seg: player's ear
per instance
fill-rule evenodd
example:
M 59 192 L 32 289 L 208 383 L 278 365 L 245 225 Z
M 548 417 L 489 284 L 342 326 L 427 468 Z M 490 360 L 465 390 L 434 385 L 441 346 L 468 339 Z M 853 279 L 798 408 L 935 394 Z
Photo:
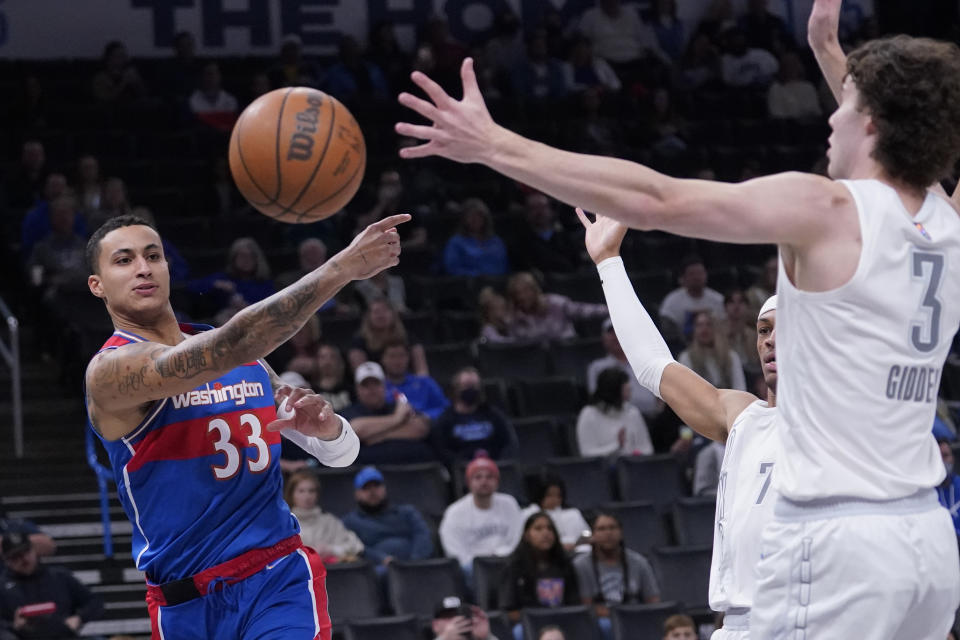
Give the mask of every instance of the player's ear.
M 102 281 L 98 275 L 93 274 L 88 277 L 88 287 L 93 295 L 99 298 L 104 298 Z

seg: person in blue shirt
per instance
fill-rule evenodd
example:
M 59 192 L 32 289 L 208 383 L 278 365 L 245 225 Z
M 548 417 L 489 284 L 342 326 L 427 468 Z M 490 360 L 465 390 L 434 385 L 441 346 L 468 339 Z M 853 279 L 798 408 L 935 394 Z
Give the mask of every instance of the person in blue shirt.
M 23 220 L 21 227 L 21 256 L 25 263 L 30 257 L 34 246 L 43 239 L 51 234 L 52 228 L 50 211 L 51 203 L 69 191 L 67 180 L 62 173 L 50 173 L 44 182 L 43 199 L 38 201 L 33 209 L 29 210 Z M 87 238 L 86 218 L 78 213 L 74 218 L 73 227 L 73 233 L 83 238 Z
M 960 478 L 954 470 L 954 457 L 950 441 L 945 438 L 937 438 L 946 472 L 945 480 L 937 488 L 937 492 L 940 503 L 950 512 L 960 545 Z
M 260 246 L 253 238 L 245 237 L 234 241 L 229 250 L 225 270 L 188 283 L 187 288 L 193 294 L 209 299 L 214 310 L 218 312 L 228 310 L 235 311 L 266 298 L 276 292 L 268 262 Z
M 385 574 L 387 565 L 393 560 L 419 560 L 431 557 L 435 550 L 430 530 L 420 513 L 413 505 L 389 503 L 383 474 L 375 466 L 367 466 L 360 470 L 354 478 L 355 494 L 357 508 L 342 518 L 346 527 L 356 533 L 364 545 L 364 555 L 375 567 L 378 574 Z
M 394 341 L 386 345 L 380 360 L 386 377 L 385 386 L 387 399 L 392 400 L 399 394 L 403 394 L 414 410 L 427 416 L 432 422 L 449 406 L 449 402 L 439 384 L 431 376 L 411 374 L 410 369 L 411 356 L 409 344 L 402 341 Z
M 443 252 L 443 267 L 446 274 L 471 276 L 484 275 L 503 275 L 509 271 L 506 246 L 501 238 L 494 233 L 492 217 L 486 204 L 478 198 L 469 198 L 462 203 L 459 227 L 453 236 L 448 241 Z

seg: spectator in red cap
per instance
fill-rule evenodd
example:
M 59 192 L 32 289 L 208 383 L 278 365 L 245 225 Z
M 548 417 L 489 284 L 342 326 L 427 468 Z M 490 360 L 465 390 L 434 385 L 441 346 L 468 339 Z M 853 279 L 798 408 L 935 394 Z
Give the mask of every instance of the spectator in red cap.
M 495 462 L 488 457 L 485 452 L 480 452 L 468 465 L 465 473 L 469 494 L 451 504 L 444 513 L 439 529 L 441 543 L 447 556 L 454 557 L 459 561 L 469 582 L 472 577 L 472 565 L 474 557 L 487 555 L 508 556 L 513 550 L 521 538 L 522 514 L 517 502 L 512 496 L 497 492 L 499 481 L 499 470 Z

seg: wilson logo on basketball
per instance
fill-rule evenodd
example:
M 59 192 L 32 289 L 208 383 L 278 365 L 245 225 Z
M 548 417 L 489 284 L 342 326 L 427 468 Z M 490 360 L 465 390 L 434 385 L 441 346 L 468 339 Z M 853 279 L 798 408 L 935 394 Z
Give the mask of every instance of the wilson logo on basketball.
M 314 145 L 314 134 L 316 133 L 320 107 L 324 101 L 321 95 L 311 95 L 306 99 L 308 107 L 294 116 L 297 122 L 296 130 L 291 136 L 287 159 L 292 160 L 305 161 L 311 158 Z

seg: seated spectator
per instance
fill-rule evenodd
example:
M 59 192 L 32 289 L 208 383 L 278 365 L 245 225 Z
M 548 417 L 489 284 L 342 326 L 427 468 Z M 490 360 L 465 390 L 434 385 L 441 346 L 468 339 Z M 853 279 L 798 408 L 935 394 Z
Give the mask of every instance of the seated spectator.
M 164 60 L 158 74 L 158 90 L 164 96 L 178 102 L 185 101 L 195 88 L 195 81 L 201 72 L 201 61 L 196 55 L 196 38 L 190 31 L 180 31 L 173 36 L 173 57 Z
M 497 640 L 497 637 L 490 633 L 489 621 L 486 613 L 477 606 L 463 602 L 456 595 L 443 598 L 436 608 L 431 627 L 435 640 Z
M 309 317 L 301 329 L 276 351 L 283 350 L 285 363 L 280 368 L 287 372 L 295 372 L 301 375 L 312 389 L 312 382 L 317 372 L 317 351 L 320 345 L 321 331 L 319 319 L 315 315 Z
M 521 59 L 525 52 L 525 45 L 519 17 L 510 8 L 506 8 L 494 17 L 493 34 L 484 46 L 483 55 L 490 67 L 498 73 L 508 70 L 517 60 Z
M 693 495 L 698 496 L 717 496 L 720 472 L 726 446 L 720 442 L 714 441 L 701 449 L 696 455 L 694 466 Z
M 383 475 L 373 465 L 360 470 L 354 478 L 356 509 L 343 517 L 344 525 L 355 532 L 364 545 L 364 557 L 372 563 L 380 575 L 385 574 L 387 565 L 394 560 L 419 560 L 432 557 L 434 549 L 431 531 L 421 515 L 414 506 L 406 504 L 392 504 L 389 500 Z
M 378 21 L 373 25 L 368 41 L 367 58 L 382 70 L 391 94 L 397 93 L 408 81 L 412 63 L 409 55 L 401 48 L 396 36 L 394 24 L 386 21 Z
M 565 636 L 561 628 L 555 625 L 547 625 L 539 630 L 537 640 L 566 640 Z
M 131 213 L 131 208 L 128 197 L 126 185 L 122 179 L 113 177 L 106 180 L 99 209 L 87 214 L 88 229 L 95 230 L 110 218 Z
M 359 332 L 355 335 L 348 354 L 348 358 L 351 368 L 355 369 L 364 361 L 381 361 L 386 344 L 397 342 L 408 342 L 408 335 L 399 315 L 387 299 L 376 299 L 372 301 L 362 319 Z M 425 353 L 422 344 L 411 344 L 410 350 L 414 373 L 418 375 L 428 375 L 428 370 Z
M 768 11 L 767 0 L 749 0 L 747 14 L 740 18 L 739 25 L 743 31 L 747 44 L 751 47 L 762 49 L 775 54 L 795 47 L 794 40 L 784 20 Z
M 528 272 L 520 272 L 509 278 L 507 286 L 508 295 L 514 311 L 510 323 L 509 334 L 518 340 L 527 342 L 557 340 L 572 338 L 577 336 L 573 321 L 605 316 L 608 312 L 605 305 L 580 302 L 576 302 L 565 296 L 543 293 L 535 278 Z
M 683 87 L 693 90 L 703 87 L 709 87 L 719 83 L 721 76 L 721 57 L 718 47 L 706 34 L 701 32 L 692 39 L 681 61 L 680 76 Z
M 647 59 L 654 57 L 665 62 L 669 62 L 669 57 L 661 50 L 654 31 L 643 22 L 633 6 L 623 6 L 621 0 L 597 0 L 597 6 L 587 9 L 580 18 L 577 30 L 593 42 L 596 52 L 616 67 L 635 66 Z
M 311 385 L 314 391 L 330 404 L 335 413 L 339 413 L 353 402 L 352 388 L 348 381 L 345 364 L 340 350 L 334 345 L 327 343 L 321 343 L 316 352 L 316 367 Z
M 739 357 L 746 373 L 752 378 L 761 374 L 761 366 L 756 349 L 757 333 L 755 325 L 750 319 L 756 317 L 749 315 L 747 300 L 743 291 L 739 289 L 734 289 L 727 292 L 724 296 L 724 318 L 718 323 L 717 330 L 725 336 L 728 344 Z
M 548 54 L 546 31 L 542 28 L 533 30 L 527 38 L 526 47 L 526 55 L 511 66 L 511 79 L 514 95 L 523 99 L 538 101 L 555 101 L 563 98 L 566 93 L 566 87 L 563 63 Z
M 629 402 L 637 408 L 645 419 L 654 419 L 662 413 L 664 405 L 657 397 L 638 382 L 628 361 L 613 326 L 612 322 L 609 318 L 603 322 L 601 337 L 603 346 L 607 355 L 589 363 L 586 374 L 587 390 L 590 395 L 595 393 L 600 372 L 609 368 L 619 368 L 627 375 L 630 385 L 630 395 Z
M 509 452 L 516 438 L 509 421 L 500 410 L 490 405 L 484 396 L 482 380 L 478 371 L 471 366 L 458 371 L 454 376 L 451 390 L 454 401 L 432 424 L 432 435 L 439 454 L 448 463 L 471 460 L 481 451 L 487 452 L 494 459 L 499 459 Z
M 657 38 L 661 50 L 665 53 L 675 62 L 680 60 L 684 50 L 687 35 L 684 23 L 677 15 L 677 5 L 676 0 L 655 0 L 654 9 L 651 15 L 650 25 Z
M 684 614 L 676 614 L 667 618 L 664 624 L 664 631 L 663 640 L 698 640 L 698 636 L 696 624 L 692 618 Z
M 814 118 L 822 115 L 822 111 L 817 90 L 813 83 L 807 79 L 803 64 L 799 56 L 792 52 L 786 52 L 780 58 L 780 72 L 776 81 L 771 84 L 767 96 L 768 110 L 771 118 L 797 120 Z
M 333 515 L 322 511 L 319 506 L 320 483 L 316 474 L 309 470 L 301 470 L 293 473 L 285 482 L 284 497 L 300 524 L 300 535 L 304 544 L 317 552 L 326 563 L 356 560 L 364 548 L 363 544 L 354 532 L 348 529 L 340 519 Z
M 775 294 L 777 289 L 778 269 L 779 264 L 777 255 L 772 255 L 764 262 L 762 270 L 757 280 L 746 292 L 748 306 L 747 317 L 756 318 L 764 302 L 771 296 Z
M 526 196 L 523 222 L 514 223 L 508 245 L 511 266 L 515 269 L 536 269 L 546 272 L 570 272 L 576 270 L 581 263 L 582 243 L 573 241 L 562 229 L 557 222 L 554 209 L 546 195 L 535 191 Z
M 360 45 L 354 37 L 345 34 L 340 40 L 338 52 L 338 60 L 327 71 L 323 84 L 324 90 L 350 107 L 360 106 L 369 108 L 373 103 L 387 101 L 390 92 L 383 72 L 377 64 L 364 59 Z
M 283 289 L 308 274 L 314 271 L 326 263 L 328 256 L 328 250 L 326 245 L 319 237 L 308 237 L 298 243 L 298 264 L 296 269 L 285 271 L 274 279 L 277 290 Z M 355 309 L 351 305 L 341 302 L 341 298 L 346 299 L 342 292 L 322 305 L 319 310 L 320 313 L 333 312 L 344 315 L 355 313 Z
M 223 89 L 220 68 L 216 62 L 208 62 L 203 66 L 199 86 L 191 95 L 188 102 L 189 109 L 199 122 L 220 132 L 229 133 L 237 119 L 239 112 L 239 105 L 237 99 L 231 94 Z
M 599 372 L 596 387 L 590 403 L 581 409 L 576 426 L 577 441 L 581 456 L 649 455 L 653 453 L 653 447 L 646 424 L 638 409 L 629 402 L 631 391 L 628 375 L 619 366 Z
M 28 638 L 40 640 L 53 640 L 78 637 L 85 623 L 102 617 L 104 609 L 102 601 L 94 594 L 67 569 L 40 563 L 29 537 L 19 533 L 7 533 L 0 544 L 6 569 L 3 587 L 0 591 L 0 621 L 13 631 L 16 638 Z M 23 615 L 24 608 L 33 606 L 40 611 L 31 615 Z
M 35 207 L 27 212 L 21 224 L 21 238 L 20 249 L 22 258 L 24 262 L 29 259 L 36 244 L 42 239 L 50 235 L 51 229 L 51 217 L 50 213 L 51 203 L 63 196 L 69 194 L 69 190 L 65 175 L 58 173 L 50 173 L 45 180 L 42 198 Z M 83 215 L 75 215 L 73 232 L 80 237 L 87 237 L 87 228 Z
M 618 517 L 608 512 L 601 511 L 593 518 L 590 529 L 592 538 L 589 553 L 580 554 L 573 560 L 583 604 L 594 606 L 602 630 L 610 630 L 610 607 L 621 604 L 655 603 L 660 601 L 660 589 L 650 562 L 641 554 L 624 546 L 622 525 Z
M 0 537 L 10 534 L 20 534 L 28 537 L 37 555 L 41 557 L 52 556 L 57 551 L 57 546 L 52 537 L 48 534 L 41 532 L 37 525 L 31 521 L 18 518 L 10 518 L 0 507 Z
M 516 546 L 521 536 L 522 515 L 516 500 L 510 495 L 497 492 L 499 485 L 499 470 L 494 462 L 484 455 L 479 455 L 466 467 L 465 476 L 469 493 L 451 504 L 445 511 L 439 527 L 439 537 L 445 554 L 458 560 L 470 584 L 472 578 L 474 558 L 478 556 L 508 556 Z
M 742 30 L 733 28 L 723 34 L 723 53 L 721 61 L 723 82 L 726 86 L 735 88 L 758 87 L 765 87 L 769 85 L 779 70 L 779 63 L 772 53 L 764 49 L 749 46 Z
M 693 316 L 696 312 L 704 310 L 712 311 L 718 318 L 723 316 L 723 295 L 707 286 L 708 274 L 703 262 L 698 256 L 687 256 L 681 263 L 678 280 L 680 287 L 669 293 L 661 303 L 659 314 L 664 336 L 668 338 L 677 339 L 687 335 L 691 326 Z
M 407 189 L 401 173 L 397 169 L 387 168 L 380 173 L 376 190 L 376 200 L 371 208 L 353 217 L 355 227 L 352 235 L 357 235 L 370 224 L 388 215 L 392 215 L 397 211 L 404 211 L 414 214 L 414 220 L 400 226 L 398 230 L 404 249 L 424 248 L 427 243 L 427 233 L 421 219 L 430 216 L 429 208 L 413 200 L 411 192 Z
M 579 94 L 579 103 L 580 111 L 571 132 L 572 143 L 579 152 L 601 155 L 617 155 L 624 138 L 624 132 L 617 119 L 604 115 L 601 110 L 602 103 L 600 93 L 596 88 L 587 88 Z
M 954 469 L 954 457 L 950 441 L 938 437 L 938 442 L 944 466 L 946 471 L 946 475 L 943 481 L 937 488 L 939 503 L 944 506 L 950 514 L 960 545 L 960 479 Z
M 512 312 L 506 299 L 491 287 L 487 286 L 482 289 L 478 296 L 478 304 L 481 323 L 481 333 L 479 338 L 481 343 L 503 343 L 516 341 L 514 337 L 510 334 L 512 318 Z
M 345 409 L 341 415 L 350 421 L 361 442 L 361 446 L 356 464 L 378 464 L 423 462 L 436 460 L 436 456 L 428 441 L 429 431 L 429 418 L 416 412 L 403 396 L 388 400 L 386 396 L 384 371 L 376 362 L 366 362 L 357 367 L 355 376 L 357 401 Z
M 76 200 L 70 192 L 60 196 L 50 204 L 49 214 L 50 222 L 50 232 L 33 247 L 27 265 L 33 285 L 44 289 L 44 295 L 48 300 L 53 298 L 58 291 L 66 289 L 81 290 L 85 288 L 89 270 L 86 263 L 86 240 L 75 232 Z
M 481 275 L 503 275 L 509 271 L 506 248 L 501 238 L 495 234 L 491 214 L 486 204 L 478 198 L 471 198 L 464 201 L 461 206 L 460 224 L 456 232 L 448 241 L 443 252 L 443 264 L 445 272 L 450 275 L 476 276 Z
M 98 160 L 95 156 L 88 154 L 80 157 L 77 162 L 77 174 L 76 189 L 81 211 L 85 214 L 95 212 L 100 209 L 103 192 L 105 186 L 100 173 L 100 165 Z
M 315 87 L 319 86 L 319 74 L 315 66 L 310 62 L 304 59 L 302 38 L 295 34 L 288 34 L 283 37 L 278 63 L 269 71 L 269 80 L 272 87 L 276 88 L 280 87 L 303 86 Z
M 386 393 L 388 398 L 406 397 L 414 411 L 434 420 L 450 405 L 439 384 L 431 376 L 414 374 L 410 372 L 411 352 L 409 345 L 404 341 L 394 341 L 385 345 L 381 359 L 381 364 L 386 376 Z
M 689 347 L 679 355 L 678 362 L 691 369 L 714 386 L 721 389 L 729 389 L 746 390 L 746 381 L 740 357 L 727 344 L 726 336 L 717 334 L 712 314 L 707 311 L 697 312 L 694 318 L 693 338 Z
M 253 238 L 245 237 L 234 240 L 228 252 L 225 270 L 192 282 L 188 284 L 188 290 L 199 296 L 210 296 L 211 306 L 217 311 L 217 319 L 221 324 L 239 310 L 250 304 L 257 302 L 275 293 L 275 288 L 270 277 L 270 267 L 260 246 Z
M 578 92 L 593 89 L 603 92 L 617 93 L 621 89 L 622 83 L 608 63 L 601 57 L 594 55 L 592 44 L 587 37 L 578 37 L 572 46 L 569 58 L 564 67 L 566 87 L 570 91 Z
M 369 308 L 374 301 L 382 299 L 387 301 L 397 312 L 402 313 L 407 311 L 405 286 L 402 277 L 390 273 L 389 269 L 380 272 L 369 279 L 354 282 L 354 290 L 365 308 Z
M 581 600 L 575 570 L 562 545 L 556 528 L 550 517 L 544 513 L 537 513 L 528 517 L 523 524 L 522 537 L 512 554 L 505 570 L 499 596 L 501 607 L 507 611 L 508 618 L 514 623 L 519 622 L 522 609 L 581 605 Z M 522 638 L 522 632 L 518 623 L 514 630 L 515 638 Z
M 549 516 L 553 522 L 559 534 L 561 543 L 565 551 L 572 552 L 585 531 L 589 529 L 588 525 L 579 509 L 567 507 L 565 500 L 566 494 L 566 488 L 563 479 L 555 475 L 547 475 L 538 482 L 537 492 L 532 503 L 521 512 L 525 519 L 541 511 Z
M 5 171 L 5 178 L 3 188 L 7 206 L 17 212 L 22 211 L 36 204 L 43 194 L 48 168 L 46 162 L 45 149 L 43 143 L 36 139 L 28 139 L 22 145 L 19 165 L 11 171 Z
M 130 61 L 126 46 L 121 41 L 111 41 L 105 47 L 101 62 L 102 67 L 92 78 L 92 94 L 96 101 L 103 104 L 120 104 L 132 102 L 141 99 L 147 92 L 143 81 L 137 70 Z

